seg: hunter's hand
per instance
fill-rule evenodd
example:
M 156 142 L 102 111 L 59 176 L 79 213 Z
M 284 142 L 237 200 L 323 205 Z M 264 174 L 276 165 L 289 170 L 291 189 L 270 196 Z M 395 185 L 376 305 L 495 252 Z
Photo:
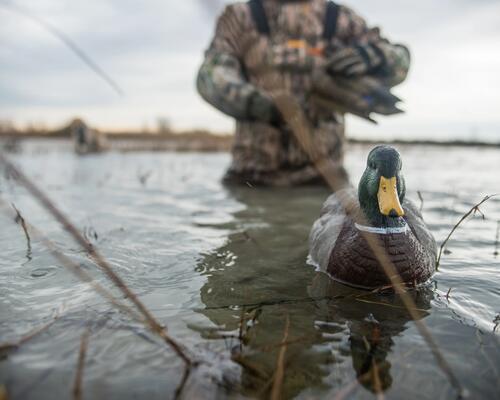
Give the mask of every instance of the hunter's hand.
M 263 93 L 259 92 L 255 92 L 250 98 L 248 104 L 248 114 L 252 120 L 264 122 L 279 128 L 283 124 L 283 120 L 281 114 L 271 98 Z
M 383 64 L 383 55 L 379 49 L 373 45 L 368 44 L 366 45 L 358 45 L 345 47 L 340 49 L 327 60 L 327 71 L 333 74 L 340 74 L 348 77 L 365 75 Z

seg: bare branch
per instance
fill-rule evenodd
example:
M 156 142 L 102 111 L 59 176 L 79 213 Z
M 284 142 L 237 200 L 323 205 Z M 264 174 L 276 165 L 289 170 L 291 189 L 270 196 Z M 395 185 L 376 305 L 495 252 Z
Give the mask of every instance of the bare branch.
M 492 198 L 500 195 L 498 194 L 492 194 L 494 195 L 489 195 L 483 198 L 480 202 L 475 205 L 467 212 L 466 212 L 454 226 L 446 238 L 441 245 L 439 251 L 436 263 L 436 268 L 440 267 L 439 266 L 443 251 L 446 245 L 450 239 L 453 234 L 457 229 L 470 215 L 479 212 L 482 216 L 484 220 L 484 214 L 480 211 L 479 207 Z

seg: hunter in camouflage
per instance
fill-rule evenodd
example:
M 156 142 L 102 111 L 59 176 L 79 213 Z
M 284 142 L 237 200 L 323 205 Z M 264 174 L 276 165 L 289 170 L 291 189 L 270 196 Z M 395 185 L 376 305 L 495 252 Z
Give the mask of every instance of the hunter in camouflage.
M 348 7 L 331 4 L 325 0 L 284 1 L 280 0 L 253 0 L 227 6 L 218 20 L 214 36 L 198 75 L 197 86 L 202 97 L 219 110 L 236 119 L 236 133 L 232 151 L 233 161 L 225 177 L 225 181 L 276 186 L 286 186 L 322 182 L 320 175 L 277 109 L 271 95 L 276 79 L 269 79 L 269 70 L 279 74 L 280 82 L 300 105 L 310 124 L 313 144 L 322 155 L 333 161 L 340 174 L 347 177 L 343 168 L 345 141 L 344 113 L 349 112 L 369 118 L 369 112 L 351 110 L 352 106 L 329 107 L 329 102 L 314 101 L 317 89 L 328 87 L 320 81 L 327 75 L 333 91 L 337 94 L 337 100 L 348 99 L 355 90 L 354 82 L 373 79 L 389 88 L 402 82 L 406 78 L 411 58 L 406 47 L 391 43 L 382 36 L 378 28 L 369 28 L 363 19 Z M 268 33 L 264 35 L 252 8 L 256 3 L 265 11 Z M 390 106 L 395 109 L 384 112 L 384 106 L 370 111 L 388 114 L 399 112 L 397 108 Z M 335 5 L 333 23 L 327 18 L 328 8 Z M 359 101 L 364 102 L 366 97 L 360 96 Z M 330 27 L 333 32 L 325 36 Z

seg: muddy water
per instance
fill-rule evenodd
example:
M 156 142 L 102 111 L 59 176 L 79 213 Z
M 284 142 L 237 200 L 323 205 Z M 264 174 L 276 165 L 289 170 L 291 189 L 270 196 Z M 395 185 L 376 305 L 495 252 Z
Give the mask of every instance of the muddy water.
M 329 192 L 322 188 L 288 189 L 225 188 L 219 181 L 230 159 L 227 154 L 121 153 L 76 157 L 67 144 L 25 143 L 21 152 L 9 156 L 45 190 L 110 261 L 120 275 L 167 328 L 194 353 L 211 356 L 240 352 L 258 371 L 233 369 L 241 382 L 231 395 L 268 396 L 287 319 L 289 323 L 283 392 L 286 398 L 335 398 L 371 399 L 382 389 L 387 398 L 455 399 L 456 393 L 397 298 L 390 295 L 370 295 L 353 300 L 354 290 L 335 284 L 306 264 L 308 232 Z M 181 362 L 155 336 L 98 297 L 93 290 L 66 271 L 36 238 L 28 249 L 21 227 L 2 214 L 0 218 L 0 342 L 12 341 L 50 320 L 57 309 L 61 317 L 49 328 L 0 361 L 0 381 L 13 399 L 70 399 L 81 335 L 87 328 L 91 329 L 83 386 L 84 398 L 171 398 L 182 373 Z M 492 199 L 482 207 L 486 219 L 477 216 L 468 220 L 451 239 L 440 269 L 426 287 L 412 293 L 420 315 L 457 377 L 473 398 L 498 398 L 500 387 L 500 293 L 500 259 L 495 254 L 495 236 L 500 215 L 500 199 Z M 440 244 L 461 215 L 487 194 L 500 192 L 500 151 L 495 149 L 424 147 L 401 147 L 409 196 L 419 203 L 418 190 L 422 195 L 424 216 Z M 93 263 L 27 193 L 2 174 L 0 192 L 3 199 L 15 204 L 28 221 L 41 229 L 100 282 L 110 287 Z M 360 178 L 369 147 L 352 146 L 346 161 L 354 182 Z M 242 317 L 245 321 L 244 344 L 238 339 Z

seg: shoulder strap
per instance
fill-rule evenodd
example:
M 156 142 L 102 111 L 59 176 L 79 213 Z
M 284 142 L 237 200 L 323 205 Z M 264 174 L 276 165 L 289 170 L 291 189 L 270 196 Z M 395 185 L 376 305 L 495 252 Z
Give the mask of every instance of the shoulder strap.
M 250 8 L 254 22 L 259 33 L 266 36 L 270 35 L 270 30 L 267 18 L 264 7 L 261 0 L 248 0 L 248 4 Z
M 336 32 L 339 7 L 337 4 L 329 0 L 326 4 L 326 9 L 324 26 L 323 37 L 326 41 L 330 41 L 332 39 Z

